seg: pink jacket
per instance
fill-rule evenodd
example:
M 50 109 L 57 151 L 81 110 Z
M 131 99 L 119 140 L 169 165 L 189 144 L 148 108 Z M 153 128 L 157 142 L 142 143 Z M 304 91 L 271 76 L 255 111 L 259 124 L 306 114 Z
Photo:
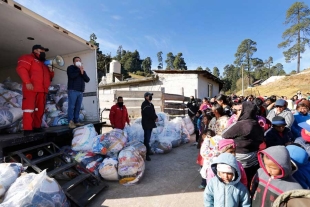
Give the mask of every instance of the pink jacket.
M 245 171 L 242 165 L 239 161 L 238 162 L 237 160 L 238 164 L 241 174 L 241 178 L 240 182 L 246 186 L 247 188 L 247 179 Z M 215 176 L 210 166 L 207 171 L 207 181 L 208 183 L 211 179 L 211 178 L 215 177 Z

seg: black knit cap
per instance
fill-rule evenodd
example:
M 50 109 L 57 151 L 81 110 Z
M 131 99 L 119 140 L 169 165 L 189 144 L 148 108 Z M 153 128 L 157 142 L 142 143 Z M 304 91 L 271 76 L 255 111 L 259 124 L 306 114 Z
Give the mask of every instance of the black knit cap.
M 39 45 L 35 45 L 32 47 L 32 51 L 36 50 L 37 49 L 41 49 L 46 51 L 47 52 L 50 50 L 47 48 L 42 47 L 44 46 Z

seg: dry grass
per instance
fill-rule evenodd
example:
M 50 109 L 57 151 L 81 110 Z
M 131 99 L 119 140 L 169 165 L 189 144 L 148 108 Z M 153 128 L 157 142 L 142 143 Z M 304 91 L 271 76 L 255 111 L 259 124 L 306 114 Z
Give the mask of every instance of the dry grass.
M 255 87 L 244 90 L 244 96 L 252 94 L 258 96 L 258 95 L 263 96 L 277 95 L 278 96 L 286 96 L 289 98 L 296 94 L 296 93 L 299 89 L 302 93 L 304 97 L 308 95 L 305 94 L 310 91 L 310 70 L 305 70 L 301 73 L 297 74 L 284 77 L 284 78 L 268 84 Z M 242 91 L 240 91 L 236 94 L 241 95 Z

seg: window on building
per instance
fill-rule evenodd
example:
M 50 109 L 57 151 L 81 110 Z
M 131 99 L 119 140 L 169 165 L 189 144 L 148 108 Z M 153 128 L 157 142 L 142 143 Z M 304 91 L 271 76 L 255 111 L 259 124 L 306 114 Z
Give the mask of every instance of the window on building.
M 211 98 L 213 97 L 213 92 L 212 94 L 213 89 L 213 85 L 212 84 L 208 84 L 208 97 Z

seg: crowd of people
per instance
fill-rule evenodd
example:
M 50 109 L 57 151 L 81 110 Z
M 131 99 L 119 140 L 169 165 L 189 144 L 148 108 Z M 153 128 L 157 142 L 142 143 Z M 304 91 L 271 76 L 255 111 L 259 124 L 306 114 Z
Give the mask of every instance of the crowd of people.
M 221 94 L 211 99 L 203 98 L 201 104 L 192 96 L 187 104 L 188 114 L 194 122 L 196 139 L 195 144 L 199 150 L 197 162 L 201 167 L 200 173 L 202 178 L 199 188 L 204 190 L 204 206 L 272 206 L 280 195 L 290 192 L 300 192 L 310 195 L 310 115 L 309 111 L 310 101 L 302 97 L 299 90 L 296 95 L 289 100 L 284 96 L 256 97 L 252 95 L 246 97 L 233 95 L 229 96 Z M 302 189 L 308 189 L 308 191 L 299 191 Z

